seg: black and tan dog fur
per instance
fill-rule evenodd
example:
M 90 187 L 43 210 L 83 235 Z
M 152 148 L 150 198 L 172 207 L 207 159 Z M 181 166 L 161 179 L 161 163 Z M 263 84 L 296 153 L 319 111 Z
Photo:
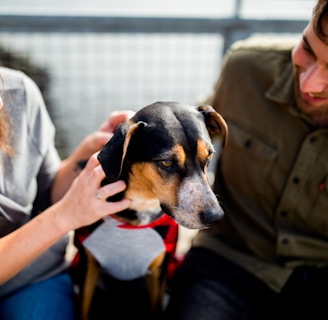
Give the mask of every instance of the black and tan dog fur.
M 226 122 L 211 106 L 190 106 L 176 102 L 157 102 L 141 109 L 129 120 L 120 125 L 112 138 L 99 153 L 98 158 L 106 175 L 106 183 L 116 181 L 120 179 L 126 181 L 128 187 L 125 192 L 115 198 L 127 197 L 132 201 L 129 209 L 116 215 L 118 219 L 122 219 L 133 225 L 147 224 L 159 218 L 164 212 L 172 217 L 178 224 L 191 229 L 201 229 L 210 227 L 222 217 L 223 213 L 218 201 L 209 184 L 207 174 L 208 165 L 215 151 L 212 142 L 213 137 L 220 137 L 223 148 L 226 142 L 228 132 Z M 161 302 L 163 286 L 158 280 L 160 267 L 165 255 L 155 259 L 150 267 L 150 277 L 149 281 L 153 308 L 156 309 Z M 84 317 L 86 319 L 94 286 L 97 280 L 97 267 L 90 255 L 88 262 L 90 267 L 85 280 L 83 293 Z

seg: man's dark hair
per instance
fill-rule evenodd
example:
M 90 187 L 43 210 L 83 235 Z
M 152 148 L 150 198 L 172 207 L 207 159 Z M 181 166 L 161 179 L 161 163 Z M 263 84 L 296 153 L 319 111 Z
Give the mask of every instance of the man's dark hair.
M 328 44 L 328 1 L 326 0 L 318 0 L 317 4 L 316 5 L 313 10 L 313 14 L 312 18 L 313 26 L 315 32 L 319 39 L 326 44 Z

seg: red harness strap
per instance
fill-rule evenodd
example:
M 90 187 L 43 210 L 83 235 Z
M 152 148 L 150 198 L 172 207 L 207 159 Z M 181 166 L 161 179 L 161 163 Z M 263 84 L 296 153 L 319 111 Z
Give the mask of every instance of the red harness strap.
M 132 232 L 133 229 L 146 228 L 153 228 L 162 238 L 168 255 L 167 259 L 167 277 L 170 278 L 174 273 L 179 262 L 176 258 L 176 251 L 178 236 L 178 225 L 171 217 L 164 213 L 160 218 L 153 222 L 149 224 L 140 226 L 135 226 L 122 222 L 118 227 L 122 228 L 131 229 Z M 77 270 L 81 261 L 79 249 L 81 249 L 83 241 L 103 222 L 99 220 L 99 222 L 90 226 L 80 228 L 75 231 L 74 240 L 74 244 L 78 250 L 71 264 L 72 271 Z

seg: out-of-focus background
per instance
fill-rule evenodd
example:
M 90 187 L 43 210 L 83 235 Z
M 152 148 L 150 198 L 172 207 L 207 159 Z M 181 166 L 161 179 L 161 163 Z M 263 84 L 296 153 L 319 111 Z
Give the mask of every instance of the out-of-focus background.
M 123 109 L 136 109 L 159 100 L 176 100 L 192 104 L 209 93 L 219 73 L 223 53 L 233 41 L 257 32 L 289 34 L 300 33 L 310 16 L 315 0 L 201 0 L 171 0 L 167 1 L 155 0 L 28 0 L 1 0 L 0 5 L 0 63 L 5 64 L 9 63 L 30 73 L 39 83 L 43 90 L 47 103 L 57 127 L 57 144 L 62 156 L 67 156 L 84 136 L 97 128 L 112 110 Z
M 136 110 L 155 101 L 178 101 L 193 104 L 210 92 L 219 74 L 223 55 L 232 42 L 256 33 L 270 33 L 284 36 L 299 35 L 302 31 L 311 15 L 315 0 L 170 0 L 166 1 L 154 0 L 28 0 L 1 0 L 0 5 L 0 64 L 23 70 L 33 78 L 41 88 L 50 113 L 57 128 L 56 143 L 62 157 L 67 156 L 83 137 L 95 130 L 113 110 L 126 109 Z

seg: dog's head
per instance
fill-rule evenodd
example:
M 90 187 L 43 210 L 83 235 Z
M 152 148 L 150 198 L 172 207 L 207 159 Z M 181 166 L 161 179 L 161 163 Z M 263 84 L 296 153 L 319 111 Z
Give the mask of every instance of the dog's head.
M 159 218 L 164 212 L 169 215 L 184 227 L 192 229 L 202 229 L 210 226 L 219 220 L 223 215 L 223 211 L 209 184 L 207 176 L 207 169 L 214 150 L 211 138 L 217 136 L 221 137 L 222 147 L 226 143 L 227 135 L 227 125 L 223 118 L 210 106 L 201 106 L 195 107 L 175 102 L 157 102 L 141 109 L 129 120 L 120 125 L 112 138 L 99 153 L 98 157 L 109 183 L 123 178 L 128 186 L 123 195 L 131 200 L 131 206 L 129 210 L 117 215 L 126 218 L 133 224 L 147 224 Z

